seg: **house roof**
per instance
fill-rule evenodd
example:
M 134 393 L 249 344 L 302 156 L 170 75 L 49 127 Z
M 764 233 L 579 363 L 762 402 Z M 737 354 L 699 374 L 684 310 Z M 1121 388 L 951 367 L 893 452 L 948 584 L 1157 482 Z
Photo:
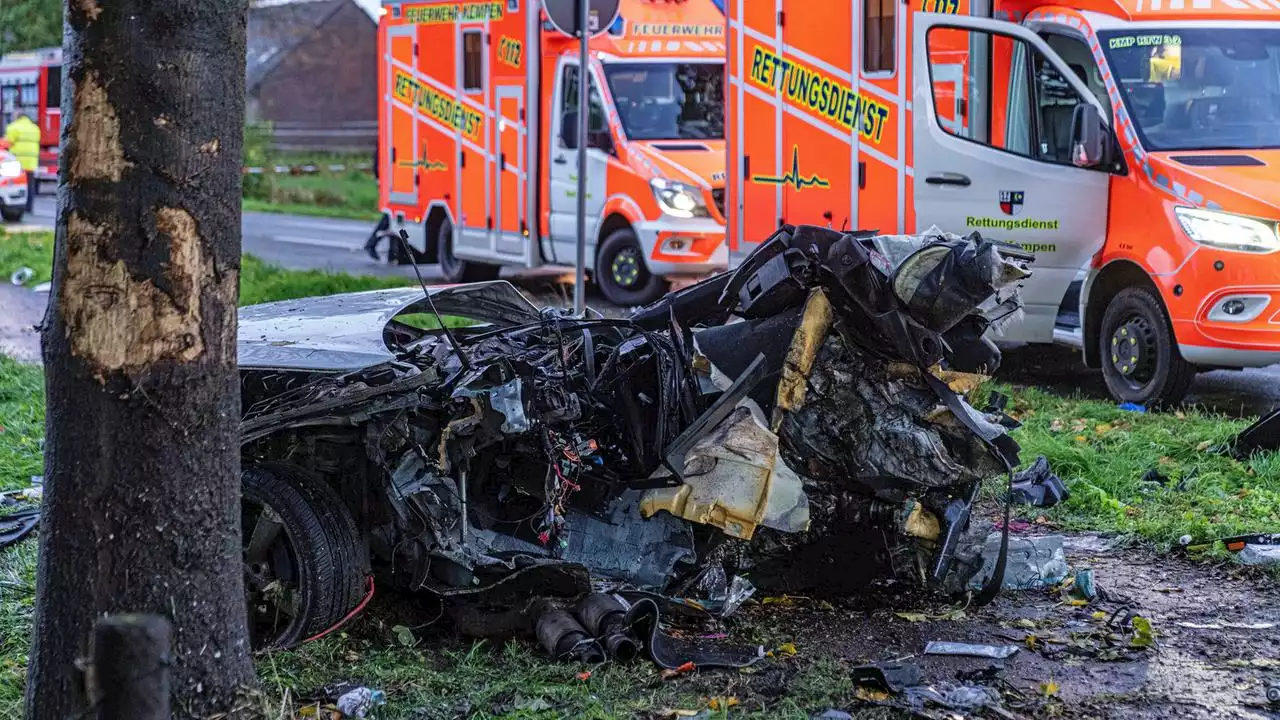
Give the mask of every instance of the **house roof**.
M 297 47 L 348 3 L 354 2 L 376 22 L 376 7 L 365 0 L 252 0 L 248 16 L 246 59 L 246 89 L 251 92 Z

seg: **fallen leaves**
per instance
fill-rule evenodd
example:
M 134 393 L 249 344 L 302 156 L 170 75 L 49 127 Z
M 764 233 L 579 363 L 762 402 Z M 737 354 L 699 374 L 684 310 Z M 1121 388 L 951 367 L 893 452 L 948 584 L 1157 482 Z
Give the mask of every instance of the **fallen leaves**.
M 921 612 L 895 612 L 894 615 L 909 622 L 942 621 L 957 621 L 964 620 L 967 616 L 966 612 L 962 609 L 957 608 L 938 614 L 929 614 Z
M 1130 642 L 1131 647 L 1142 648 L 1151 647 L 1155 642 L 1155 634 L 1150 620 L 1141 616 L 1135 616 L 1132 620 L 1134 635 Z
M 713 711 L 726 711 L 730 708 L 739 705 L 739 701 L 736 697 L 730 696 L 725 697 L 715 697 L 711 698 L 708 704 Z
M 664 669 L 661 673 L 662 680 L 669 680 L 679 676 L 693 672 L 696 668 L 695 662 L 687 662 L 682 665 L 674 669 Z
M 405 647 L 413 647 L 416 643 L 416 639 L 411 629 L 402 625 L 396 625 L 391 629 L 395 637 L 398 644 Z

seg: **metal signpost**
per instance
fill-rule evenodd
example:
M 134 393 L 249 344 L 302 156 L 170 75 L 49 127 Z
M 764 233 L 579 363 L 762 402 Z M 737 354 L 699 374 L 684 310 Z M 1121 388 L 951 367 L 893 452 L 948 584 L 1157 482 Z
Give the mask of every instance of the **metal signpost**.
M 619 0 L 547 0 L 545 7 L 550 23 L 562 33 L 578 37 L 580 41 L 580 54 L 577 113 L 577 234 L 574 303 L 575 314 L 580 317 L 585 314 L 585 273 L 587 234 L 586 202 L 587 196 L 587 150 L 590 127 L 589 88 L 590 82 L 589 39 L 607 30 L 613 23 L 619 11 Z M 568 14 L 571 5 L 573 14 Z

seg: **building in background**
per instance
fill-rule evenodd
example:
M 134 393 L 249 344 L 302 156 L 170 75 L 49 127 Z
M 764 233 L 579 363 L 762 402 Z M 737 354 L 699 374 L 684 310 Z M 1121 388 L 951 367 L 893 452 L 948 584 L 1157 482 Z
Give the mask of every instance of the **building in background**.
M 303 151 L 372 152 L 377 141 L 377 5 L 364 0 L 254 0 L 249 11 L 246 72 L 246 109 L 249 122 L 270 122 L 273 128 L 275 149 Z

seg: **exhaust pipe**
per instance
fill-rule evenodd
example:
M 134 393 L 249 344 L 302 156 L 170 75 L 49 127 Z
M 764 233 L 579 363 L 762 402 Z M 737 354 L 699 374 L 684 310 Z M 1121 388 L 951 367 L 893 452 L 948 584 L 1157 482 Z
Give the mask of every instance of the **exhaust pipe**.
M 558 660 L 578 661 L 595 664 L 604 662 L 606 658 L 600 645 L 570 613 L 544 601 L 537 606 L 535 633 L 541 645 L 550 655 Z
M 575 610 L 577 616 L 582 622 L 582 626 L 603 645 L 604 650 L 611 659 L 621 662 L 629 662 L 638 656 L 640 648 L 636 639 L 630 635 L 626 620 L 627 608 L 614 596 L 603 593 L 593 593 L 582 599 Z

